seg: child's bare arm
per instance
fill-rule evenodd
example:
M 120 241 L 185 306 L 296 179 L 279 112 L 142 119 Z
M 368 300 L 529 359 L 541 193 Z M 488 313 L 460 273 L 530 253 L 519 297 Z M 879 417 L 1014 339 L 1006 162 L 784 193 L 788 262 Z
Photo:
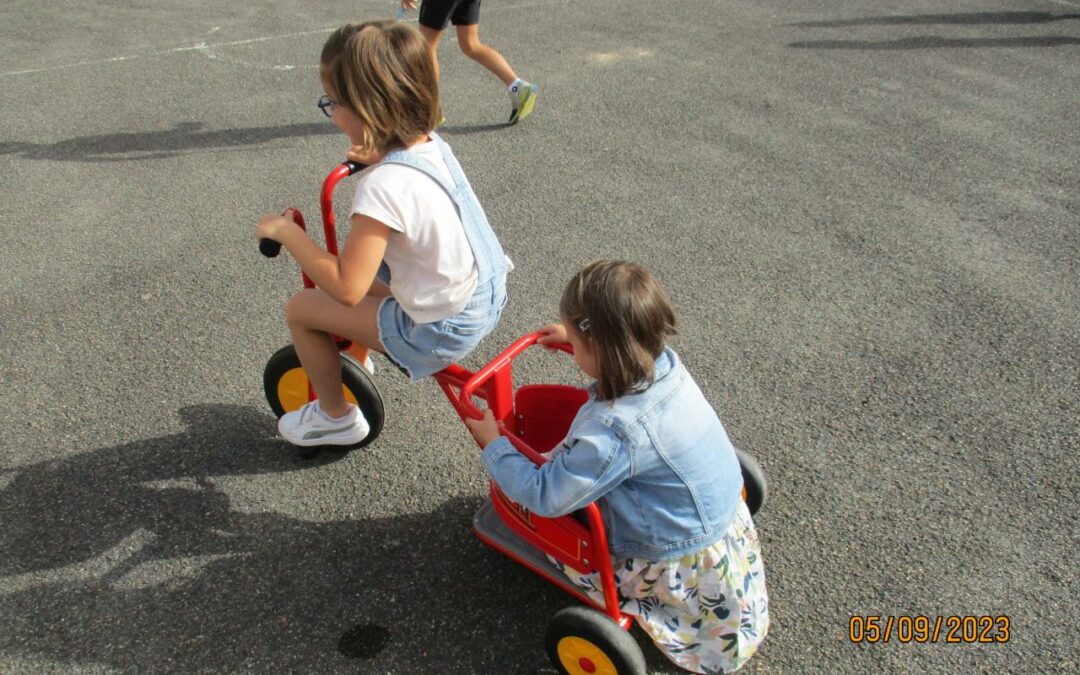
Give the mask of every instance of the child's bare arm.
M 353 214 L 351 231 L 337 257 L 332 255 L 313 242 L 302 229 L 283 216 L 271 214 L 261 219 L 257 235 L 278 240 L 286 247 L 306 274 L 323 290 L 336 300 L 348 306 L 357 304 L 372 287 L 376 273 L 384 255 L 390 230 L 387 226 L 371 218 L 357 214 Z

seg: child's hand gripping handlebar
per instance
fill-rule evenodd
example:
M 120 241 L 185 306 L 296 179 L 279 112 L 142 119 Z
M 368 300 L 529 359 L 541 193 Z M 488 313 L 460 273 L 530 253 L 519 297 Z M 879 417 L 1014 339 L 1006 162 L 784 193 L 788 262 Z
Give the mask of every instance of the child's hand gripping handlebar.
M 333 212 L 332 193 L 337 183 L 343 178 L 354 174 L 364 169 L 366 165 L 351 161 L 346 161 L 333 169 L 324 181 L 321 194 L 320 203 L 324 226 L 324 231 L 327 250 L 333 254 L 337 254 L 337 244 Z M 268 258 L 276 257 L 280 252 L 282 243 L 271 239 L 260 239 L 258 243 L 260 252 Z M 297 208 L 289 207 L 283 211 L 283 215 L 290 217 L 302 229 L 306 229 L 303 217 Z
M 282 245 L 279 241 L 267 238 L 263 238 L 258 240 L 259 252 L 266 257 L 271 258 L 277 257 L 281 251 Z M 282 215 L 296 223 L 300 228 L 306 230 L 306 226 L 302 215 L 296 208 L 290 207 L 282 211 Z

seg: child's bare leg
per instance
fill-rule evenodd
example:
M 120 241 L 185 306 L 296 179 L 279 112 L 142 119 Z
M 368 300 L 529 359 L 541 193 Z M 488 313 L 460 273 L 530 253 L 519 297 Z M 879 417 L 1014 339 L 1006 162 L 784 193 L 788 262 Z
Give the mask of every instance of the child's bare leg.
M 438 81 L 440 77 L 440 69 L 437 52 L 438 46 L 442 32 L 423 25 L 419 25 L 419 29 L 421 33 L 427 41 L 429 53 L 433 62 L 436 79 Z
M 349 408 L 342 388 L 340 356 L 332 334 L 353 340 L 369 348 L 384 351 L 379 339 L 376 316 L 381 299 L 370 294 L 353 307 L 345 307 L 319 289 L 305 289 L 292 297 L 286 306 L 286 317 L 296 351 L 323 410 L 329 417 L 339 417 L 347 413 Z
M 482 43 L 479 38 L 479 24 L 456 26 L 459 45 L 463 53 L 479 63 L 494 74 L 508 86 L 512 84 L 517 78 L 516 74 L 502 55 L 494 49 Z
M 352 346 L 347 351 L 366 369 L 374 375 L 374 368 L 369 355 L 370 348 L 354 340 Z M 379 299 L 392 296 L 392 292 L 387 285 L 376 279 L 372 283 L 367 295 Z

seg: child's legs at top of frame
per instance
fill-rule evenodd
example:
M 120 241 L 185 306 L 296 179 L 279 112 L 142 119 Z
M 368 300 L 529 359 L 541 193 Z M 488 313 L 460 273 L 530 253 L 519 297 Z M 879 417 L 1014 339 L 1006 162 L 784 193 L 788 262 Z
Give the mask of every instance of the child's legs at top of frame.
M 385 351 L 378 337 L 377 312 L 382 299 L 370 294 L 353 307 L 343 306 L 319 288 L 302 290 L 290 299 L 286 307 L 286 316 L 295 349 L 323 410 L 332 417 L 338 417 L 346 413 L 349 407 L 342 388 L 340 353 L 332 335 L 340 336 L 381 352 Z
M 517 79 L 516 74 L 499 52 L 480 42 L 478 30 L 480 7 L 480 0 L 428 0 L 422 4 L 419 19 L 420 30 L 427 40 L 436 70 L 438 76 L 439 70 L 437 55 L 437 48 L 443 30 L 451 23 L 455 26 L 460 47 L 463 53 L 479 63 L 494 74 L 508 86 Z
M 463 53 L 483 66 L 501 80 L 505 85 L 510 86 L 517 78 L 516 74 L 503 56 L 496 50 L 484 44 L 479 39 L 479 24 L 470 24 L 466 25 L 456 25 L 456 30 L 460 47 Z
M 437 50 L 442 31 L 441 29 L 435 29 L 422 25 L 419 28 L 421 33 L 427 41 L 429 53 L 433 63 L 436 79 L 438 82 L 441 77 Z
M 511 111 L 509 123 L 513 124 L 531 114 L 539 90 L 538 86 L 519 78 L 504 57 L 496 50 L 480 42 L 478 24 L 456 25 L 461 51 L 494 74 L 506 85 L 511 104 Z
M 418 17 L 419 26 L 439 31 L 444 30 L 451 22 L 455 25 L 474 24 L 479 23 L 480 0 L 424 0 L 420 6 Z
M 440 75 L 440 67 L 437 54 L 437 49 L 443 30 L 449 25 L 451 13 L 455 8 L 459 0 L 426 0 L 421 3 L 418 18 L 418 23 L 421 34 L 425 37 L 435 70 L 436 80 Z

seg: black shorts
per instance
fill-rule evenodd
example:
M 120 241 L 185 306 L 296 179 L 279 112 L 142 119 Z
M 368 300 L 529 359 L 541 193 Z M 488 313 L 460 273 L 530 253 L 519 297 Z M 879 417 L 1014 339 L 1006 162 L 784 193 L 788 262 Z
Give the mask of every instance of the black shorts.
M 450 22 L 456 26 L 478 24 L 481 0 L 422 0 L 418 18 L 419 24 L 434 30 L 444 30 Z

